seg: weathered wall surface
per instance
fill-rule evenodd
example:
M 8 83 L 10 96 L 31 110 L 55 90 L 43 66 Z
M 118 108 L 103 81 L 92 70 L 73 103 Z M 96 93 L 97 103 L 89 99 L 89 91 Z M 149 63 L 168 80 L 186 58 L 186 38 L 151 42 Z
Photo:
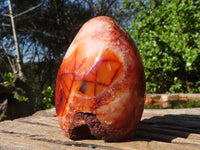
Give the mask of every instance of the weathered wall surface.
M 105 142 L 102 140 L 88 140 L 90 139 L 75 141 L 70 140 L 64 136 L 59 126 L 55 113 L 55 109 L 51 109 L 43 111 L 40 111 L 31 116 L 28 117 L 0 122 L 0 149 L 5 150 L 49 150 L 49 149 L 56 150 L 68 149 L 73 150 L 83 149 L 84 150 L 88 149 L 107 150 L 163 150 L 167 149 L 180 150 L 200 150 L 200 108 L 193 108 L 195 109 L 162 110 L 145 110 L 143 116 L 142 120 L 136 133 L 133 138 L 128 141 L 120 142 Z

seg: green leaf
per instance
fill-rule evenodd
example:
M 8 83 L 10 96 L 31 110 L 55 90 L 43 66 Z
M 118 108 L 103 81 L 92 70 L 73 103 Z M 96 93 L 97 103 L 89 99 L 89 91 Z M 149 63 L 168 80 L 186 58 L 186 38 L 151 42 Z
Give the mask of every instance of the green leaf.
M 28 101 L 30 99 L 28 97 L 22 96 L 18 99 L 19 102 Z

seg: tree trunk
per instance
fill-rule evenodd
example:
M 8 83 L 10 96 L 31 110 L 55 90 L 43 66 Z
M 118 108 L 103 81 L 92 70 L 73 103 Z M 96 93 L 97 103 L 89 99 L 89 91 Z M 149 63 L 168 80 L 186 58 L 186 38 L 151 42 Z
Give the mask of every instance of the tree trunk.
M 11 21 L 12 28 L 14 39 L 16 49 L 17 55 L 16 64 L 18 68 L 17 76 L 21 79 L 24 79 L 24 75 L 22 71 L 21 64 L 20 51 L 17 37 L 16 32 L 15 24 L 14 19 L 14 17 L 12 11 L 12 7 L 11 2 L 12 1 L 8 0 L 9 8 L 9 13 Z

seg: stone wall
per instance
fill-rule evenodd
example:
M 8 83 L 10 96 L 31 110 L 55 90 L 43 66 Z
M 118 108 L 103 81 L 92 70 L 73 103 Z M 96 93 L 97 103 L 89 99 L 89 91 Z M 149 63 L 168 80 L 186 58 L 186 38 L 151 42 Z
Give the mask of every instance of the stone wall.
M 159 110 L 145 110 L 143 114 L 142 120 L 136 133 L 131 139 L 127 141 L 117 142 L 105 142 L 102 140 L 92 140 L 88 139 L 76 141 L 72 141 L 64 136 L 60 128 L 56 118 L 55 109 L 51 109 L 37 112 L 31 116 L 23 118 L 12 120 L 7 120 L 0 123 L 0 149 L 3 150 L 47 150 L 65 150 L 63 149 L 78 150 L 94 149 L 101 150 L 163 150 L 167 149 L 180 150 L 199 150 L 200 146 L 200 108 L 195 108 L 193 109 L 181 109 L 173 110 L 169 109 Z

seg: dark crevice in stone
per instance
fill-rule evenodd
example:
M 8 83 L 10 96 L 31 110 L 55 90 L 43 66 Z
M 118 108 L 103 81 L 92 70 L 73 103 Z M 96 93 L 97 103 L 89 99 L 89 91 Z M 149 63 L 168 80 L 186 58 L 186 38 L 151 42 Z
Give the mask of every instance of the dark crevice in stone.
M 77 126 L 71 126 L 70 135 L 72 136 L 70 138 L 75 140 L 87 138 L 91 138 L 92 136 L 90 132 L 90 130 L 88 126 L 89 125 L 84 124 L 83 125 Z
M 104 139 L 106 135 L 106 130 L 101 123 L 98 118 L 97 118 L 95 114 L 89 113 L 79 112 L 75 114 L 71 125 L 69 131 L 70 138 L 74 140 L 84 139 L 88 138 L 92 139 L 95 138 L 100 139 Z
M 67 141 L 56 140 L 52 139 L 40 138 L 31 138 L 31 140 L 35 140 L 47 142 L 57 144 L 69 146 L 83 147 L 95 149 L 110 150 L 121 150 L 123 149 L 113 147 L 111 146 L 103 146 L 94 144 L 84 143 L 79 142 Z
M 33 125 L 37 125 L 49 127 L 56 127 L 51 125 L 50 125 L 42 123 L 35 122 L 37 123 L 28 121 L 22 120 L 16 120 L 19 122 Z
M 18 136 L 22 137 L 20 136 L 31 137 L 38 137 L 42 135 L 32 135 L 25 133 L 20 133 L 11 131 L 1 130 L 0 132 L 5 134 L 16 135 L 14 136 Z

